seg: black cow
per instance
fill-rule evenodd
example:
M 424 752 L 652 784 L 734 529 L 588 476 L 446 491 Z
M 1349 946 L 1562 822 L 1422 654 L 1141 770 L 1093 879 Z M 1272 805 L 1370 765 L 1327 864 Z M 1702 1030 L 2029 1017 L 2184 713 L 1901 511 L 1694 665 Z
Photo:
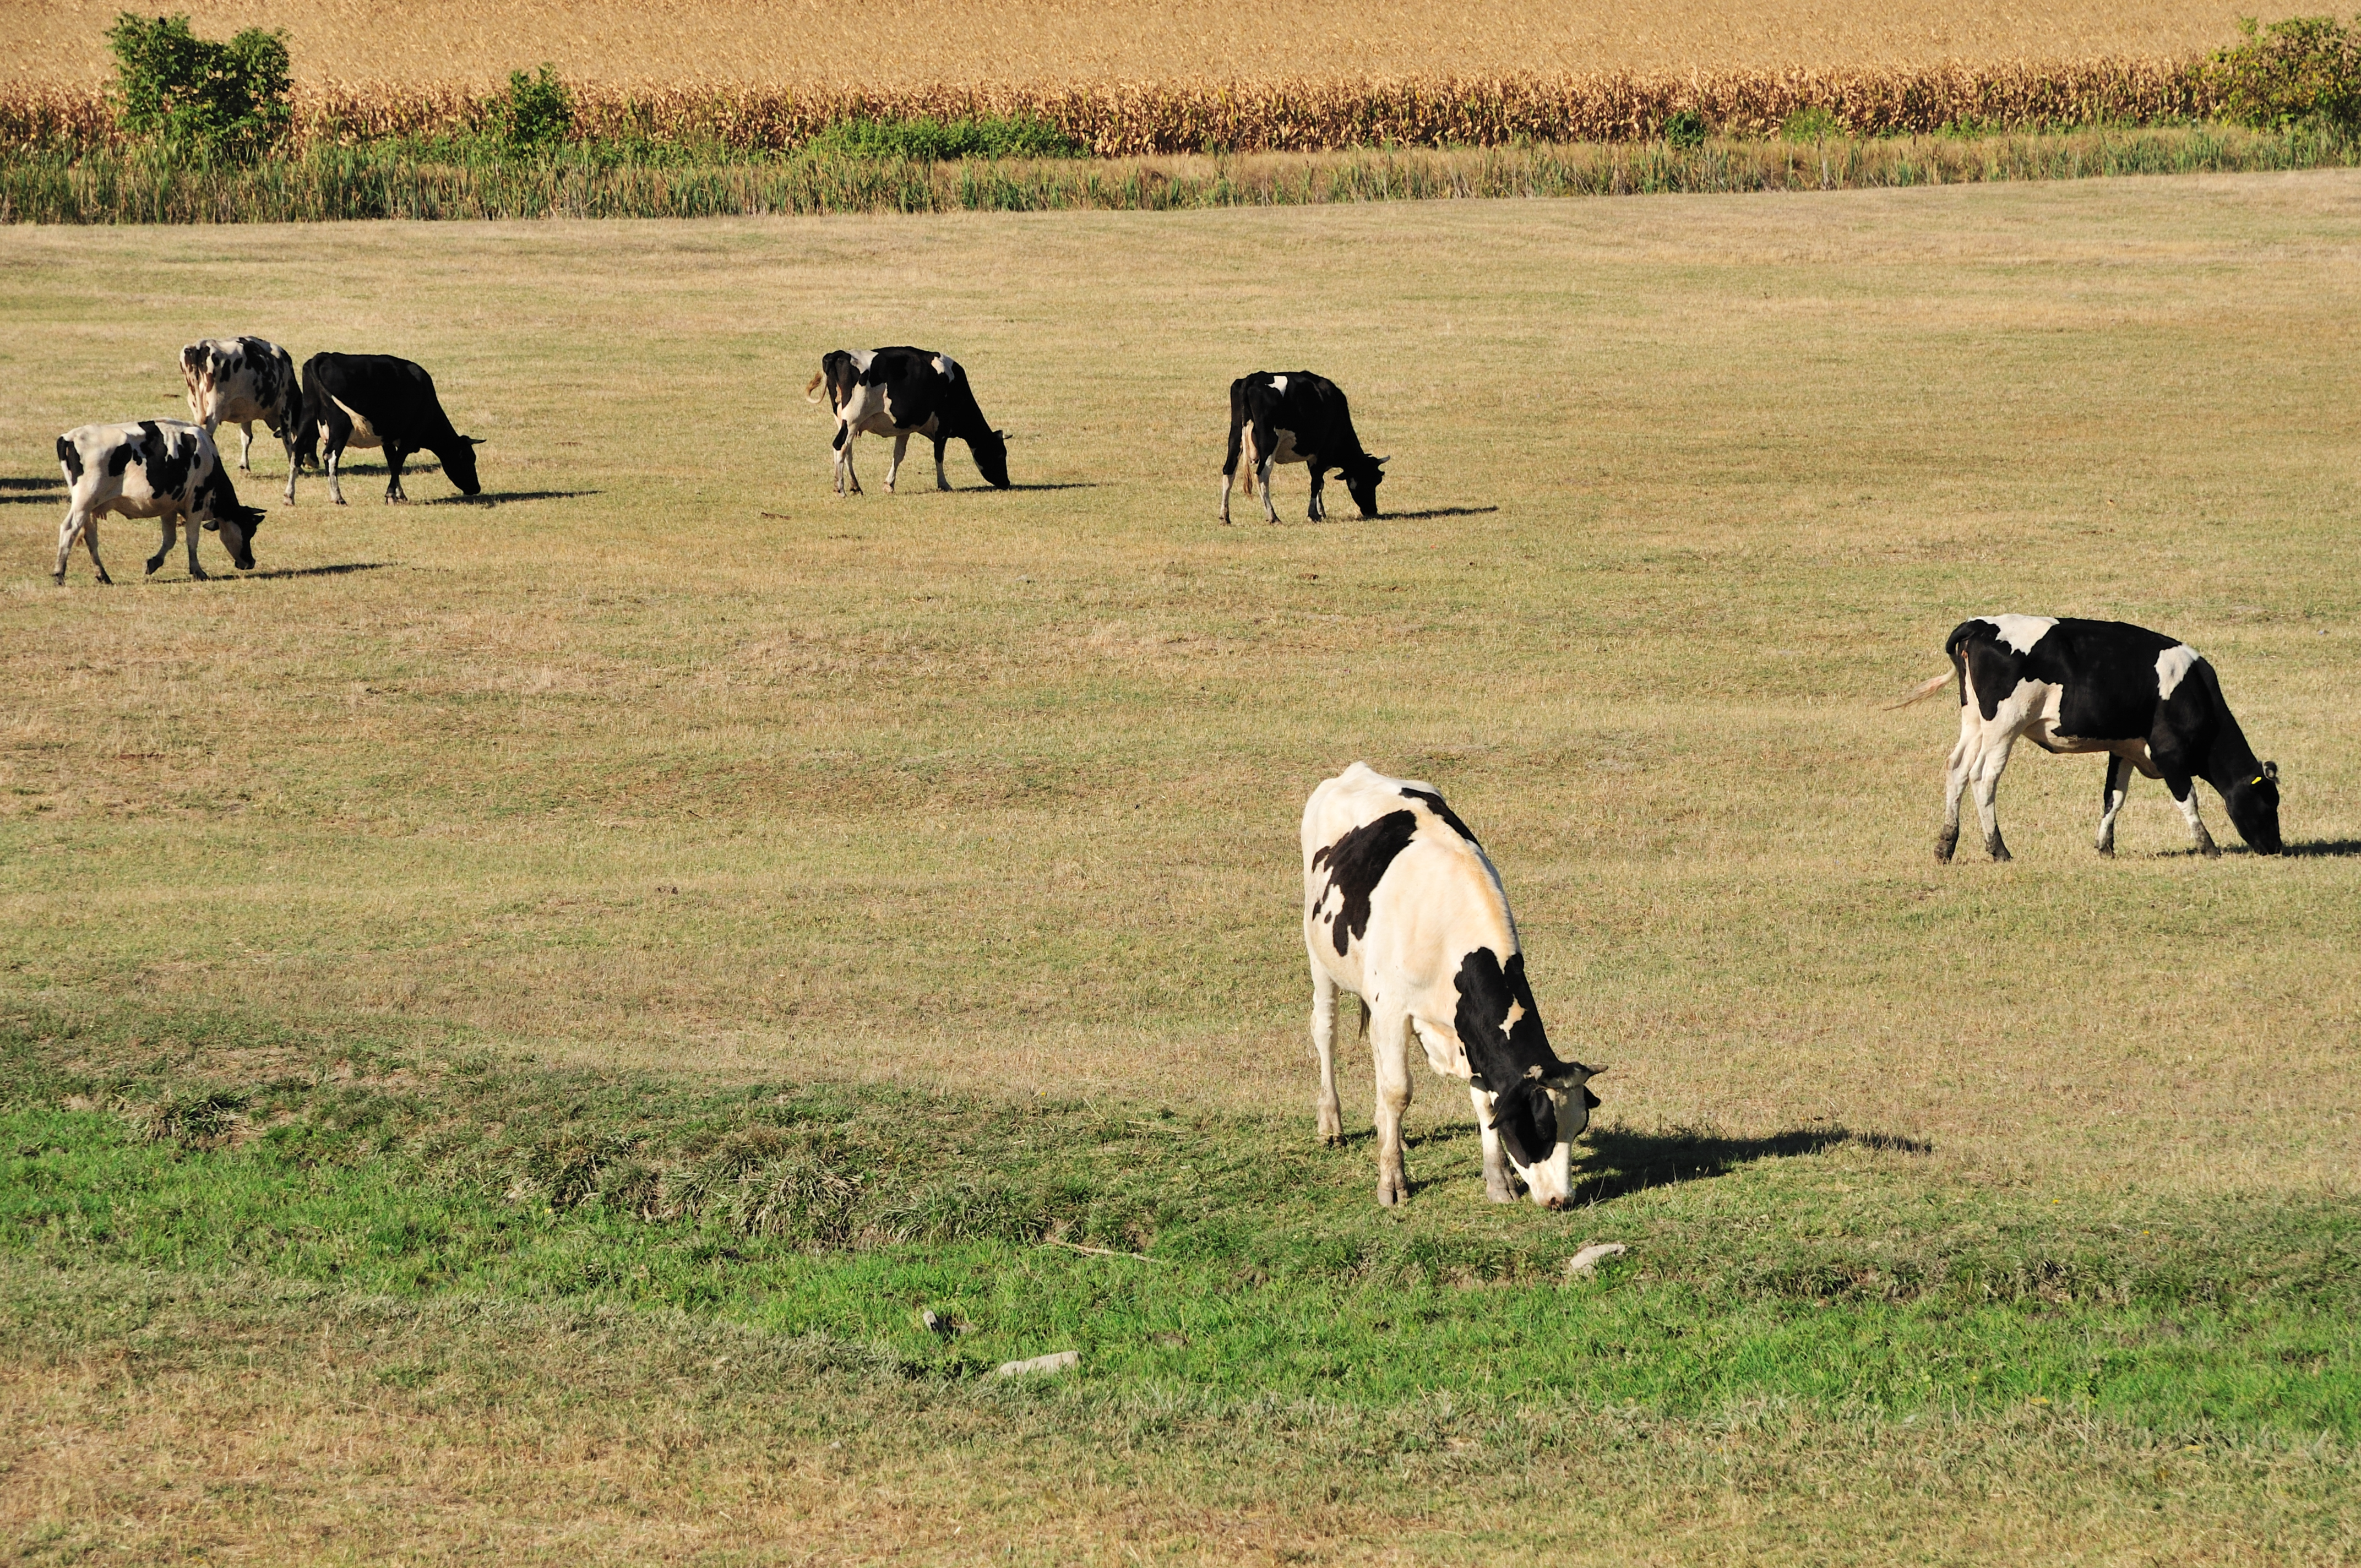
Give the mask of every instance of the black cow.
M 1962 621 L 1946 641 L 1952 669 L 1913 690 L 1895 707 L 1919 701 L 1956 680 L 1960 706 L 1960 733 L 1949 762 L 1946 823 L 1936 845 L 1938 861 L 1949 861 L 1959 839 L 1960 794 L 1971 778 L 1988 850 L 1996 861 L 2011 859 L 1997 827 L 1996 785 L 2018 735 L 2052 752 L 2104 752 L 2110 755 L 2095 844 L 2101 854 L 2113 855 L 2114 821 L 2128 791 L 2130 769 L 2164 781 L 2187 821 L 2195 849 L 2209 857 L 2220 853 L 2199 814 L 2192 781 L 2202 777 L 2220 793 L 2234 825 L 2255 852 L 2278 855 L 2281 850 L 2277 765 L 2257 761 L 2223 696 L 2213 667 L 2184 642 L 2128 623 L 2005 614 Z
M 194 424 L 173 419 L 83 425 L 57 437 L 56 453 L 70 489 L 69 509 L 60 527 L 53 580 L 61 587 L 71 549 L 77 536 L 84 540 L 99 583 L 112 583 L 99 556 L 97 518 L 107 513 L 161 521 L 161 543 L 146 565 L 150 576 L 160 567 L 179 529 L 185 531 L 189 576 L 201 579 L 207 576 L 197 561 L 199 523 L 218 531 L 239 570 L 254 570 L 251 539 L 265 513 L 241 504 L 210 433 Z
M 309 359 L 302 367 L 302 426 L 298 454 L 305 458 L 321 457 L 320 443 L 324 436 L 324 466 L 334 503 L 344 505 L 337 471 L 342 454 L 349 447 L 383 447 L 389 471 L 388 503 L 407 500 L 401 484 L 402 462 L 420 450 L 430 450 L 441 460 L 445 474 L 466 496 L 481 491 L 473 448 L 481 443 L 456 432 L 441 406 L 431 378 L 421 365 L 391 356 L 321 353 Z
M 932 438 L 939 490 L 950 489 L 943 466 L 945 446 L 951 438 L 966 441 L 979 472 L 993 488 L 1010 488 L 1005 432 L 994 429 L 982 413 L 962 367 L 945 355 L 910 346 L 889 346 L 869 351 L 830 350 L 806 389 L 807 400 L 817 402 L 822 387 L 838 422 L 833 440 L 836 494 L 862 493 L 852 464 L 851 443 L 862 432 L 892 436 L 895 444 L 884 488 L 890 494 L 912 434 Z
M 1336 468 L 1365 519 L 1379 516 L 1376 488 L 1383 481 L 1382 465 L 1389 459 L 1366 454 L 1353 426 L 1345 396 L 1332 381 L 1308 371 L 1282 373 L 1255 372 L 1233 381 L 1230 389 L 1230 423 L 1219 521 L 1229 523 L 1231 489 L 1246 443 L 1246 492 L 1251 498 L 1259 480 L 1268 521 L 1279 521 L 1269 491 L 1270 469 L 1275 463 L 1304 463 L 1310 467 L 1309 521 L 1324 520 L 1323 481 L 1326 469 Z

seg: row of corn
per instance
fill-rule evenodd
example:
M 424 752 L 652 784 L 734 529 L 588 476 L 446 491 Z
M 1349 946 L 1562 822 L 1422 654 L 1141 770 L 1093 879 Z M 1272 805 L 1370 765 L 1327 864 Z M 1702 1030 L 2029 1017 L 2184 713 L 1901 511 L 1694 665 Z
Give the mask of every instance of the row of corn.
M 1933 68 L 1610 72 L 1572 76 L 1449 77 L 1235 83 L 1170 81 L 1047 87 L 995 86 L 879 89 L 695 83 L 642 89 L 586 86 L 574 91 L 574 137 L 722 146 L 740 152 L 794 149 L 838 121 L 1023 115 L 1047 121 L 1101 157 L 1206 151 L 1309 151 L 1367 146 L 1502 146 L 1522 142 L 1611 142 L 1655 139 L 1679 115 L 1719 136 L 1773 135 L 1804 113 L 1833 133 L 1855 135 L 2167 122 L 2207 116 L 2216 96 L 2198 58 L 1951 65 Z M 456 89 L 408 90 L 330 83 L 296 88 L 291 151 L 397 137 L 439 138 L 469 135 L 487 127 L 495 96 Z M 0 148 L 115 147 L 120 137 L 104 94 L 93 90 L 0 86 Z

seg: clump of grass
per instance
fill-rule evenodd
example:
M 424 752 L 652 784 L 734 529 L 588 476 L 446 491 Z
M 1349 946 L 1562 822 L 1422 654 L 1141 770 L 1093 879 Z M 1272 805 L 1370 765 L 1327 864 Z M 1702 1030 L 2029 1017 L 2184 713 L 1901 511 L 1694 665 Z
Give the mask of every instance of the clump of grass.
M 1789 115 L 1780 126 L 1779 134 L 1783 139 L 1796 142 L 1818 142 L 1843 137 L 1846 133 L 1842 124 L 1832 111 L 1820 104 L 1808 104 Z
M 133 1120 L 148 1143 L 169 1143 L 187 1150 L 217 1147 L 230 1134 L 252 1098 L 243 1091 L 223 1088 L 203 1088 L 169 1095 L 137 1109 Z

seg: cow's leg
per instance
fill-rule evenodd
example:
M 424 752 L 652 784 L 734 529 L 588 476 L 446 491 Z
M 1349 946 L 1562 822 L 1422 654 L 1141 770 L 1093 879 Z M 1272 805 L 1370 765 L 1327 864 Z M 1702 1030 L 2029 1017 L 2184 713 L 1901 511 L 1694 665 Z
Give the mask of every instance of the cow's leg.
M 1273 465 L 1271 457 L 1266 456 L 1259 462 L 1257 477 L 1262 491 L 1262 499 L 1268 522 L 1275 524 L 1279 521 L 1272 499 L 1270 488 L 1270 477 Z
M 1469 1091 L 1481 1137 L 1487 1197 L 1493 1202 L 1504 1203 L 1516 1201 L 1518 1195 L 1503 1154 L 1499 1135 L 1495 1126 L 1486 1091 L 1471 1083 Z
M 857 476 L 852 455 L 852 445 L 861 432 L 847 424 L 842 428 L 836 458 L 837 493 L 840 496 L 848 494 L 859 495 L 863 493 Z
M 895 436 L 892 458 L 890 462 L 884 488 L 887 494 L 894 494 L 899 469 L 905 459 L 909 440 L 909 433 L 897 431 Z
M 1961 731 L 1947 763 L 1946 818 L 1935 849 L 1938 864 L 1951 861 L 1960 831 L 1960 799 L 1970 777 L 1980 731 L 1973 704 L 1961 705 Z
M 241 472 L 250 472 L 249 455 L 253 441 L 253 426 L 251 421 L 241 421 L 240 427 L 242 435 L 241 451 L 237 466 Z
M 1310 466 L 1310 497 L 1307 512 L 1307 520 L 1315 522 L 1324 521 L 1323 475 L 1317 463 Z
M 158 550 L 145 562 L 146 575 L 152 576 L 161 567 L 167 558 L 175 541 L 176 526 L 173 515 L 167 512 L 160 520 L 160 537 Z M 191 530 L 191 541 L 193 545 L 195 530 Z
M 341 491 L 338 470 L 343 450 L 341 444 L 331 444 L 324 450 L 323 465 L 327 480 L 332 501 L 335 505 L 342 506 L 346 504 Z
M 182 514 L 177 519 L 185 544 L 189 575 L 192 579 L 204 580 L 208 576 L 201 566 L 198 556 L 199 539 L 201 531 L 192 519 Z M 174 519 L 169 516 L 164 521 L 169 542 L 169 532 L 174 525 Z
M 938 435 L 933 440 L 936 477 L 939 492 L 949 492 L 952 488 L 949 483 L 944 463 L 948 437 Z
M 52 583 L 62 587 L 71 551 L 77 539 L 88 530 L 94 535 L 94 521 L 71 504 L 60 524 Z
M 1987 851 L 1993 861 L 2006 861 L 2013 859 L 2003 841 L 1996 817 L 1996 787 L 2005 767 L 2016 735 L 2010 733 L 1996 741 L 1988 740 L 1978 751 L 1973 765 L 1973 783 L 1980 822 L 1984 831 Z
M 1409 1052 L 1411 1027 L 1408 1014 L 1390 1009 L 1374 1013 L 1371 1021 L 1372 1051 L 1376 1082 L 1375 1117 L 1378 1145 L 1378 1202 L 1389 1207 L 1407 1199 L 1411 1185 L 1405 1167 L 1402 1120 L 1411 1099 Z
M 402 466 L 407 455 L 405 449 L 391 440 L 384 442 L 383 450 L 389 471 L 389 481 L 385 498 L 386 503 L 406 502 L 407 499 L 402 484 Z
M 1321 1142 L 1331 1146 L 1342 1142 L 1341 1108 L 1334 1078 L 1334 1030 L 1338 989 L 1334 981 L 1315 963 L 1312 967 L 1313 991 L 1311 1033 L 1320 1073 L 1319 1088 L 1315 1100 L 1316 1131 Z
M 2095 847 L 2101 855 L 2112 857 L 2114 852 L 2114 829 L 2118 812 L 2127 797 L 2129 783 L 2133 770 L 2129 761 L 2122 756 L 2110 754 L 2103 789 L 2103 814 L 2096 835 Z
M 2220 851 L 2202 819 L 2192 777 L 2168 767 L 2164 780 L 2190 828 L 2193 850 L 2208 858 L 2219 857 Z
M 1230 499 L 1235 481 L 1235 470 L 1225 470 L 1223 477 L 1219 514 L 1219 521 L 1225 525 L 1231 522 L 1230 507 Z

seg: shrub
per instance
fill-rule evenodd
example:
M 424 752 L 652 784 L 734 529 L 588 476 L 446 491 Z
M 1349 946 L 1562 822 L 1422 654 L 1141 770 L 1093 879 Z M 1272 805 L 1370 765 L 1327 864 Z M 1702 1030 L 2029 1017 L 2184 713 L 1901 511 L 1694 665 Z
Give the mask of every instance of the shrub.
M 229 1135 L 250 1099 L 242 1091 L 219 1089 L 200 1089 L 165 1098 L 135 1113 L 135 1120 L 147 1140 L 153 1143 L 172 1143 L 188 1149 L 213 1148 Z
M 1082 156 L 1084 149 L 1071 137 L 1046 120 L 1022 115 L 989 115 L 949 121 L 925 117 L 896 119 L 851 119 L 832 123 L 806 144 L 807 153 L 867 159 L 895 158 L 917 161 L 948 161 L 967 159 L 1063 158 Z
M 283 32 L 247 28 L 224 43 L 197 38 L 187 16 L 148 18 L 125 11 L 106 34 L 117 70 L 116 117 L 125 133 L 134 139 L 159 143 L 176 153 L 250 158 L 272 142 L 289 124 L 290 61 Z
M 2224 117 L 2257 128 L 2284 129 L 2302 122 L 2323 120 L 2348 127 L 2361 125 L 2361 36 L 2339 25 L 2333 16 L 2293 17 L 2260 27 L 2251 16 L 2239 19 L 2244 41 L 2214 52 L 2205 62 L 2204 74 Z
M 1808 104 L 1789 115 L 1781 126 L 1780 134 L 1784 139 L 1800 142 L 1815 142 L 1844 136 L 1844 127 L 1831 110 L 1819 104 Z
M 1704 115 L 1694 107 L 1676 111 L 1666 117 L 1662 126 L 1663 138 L 1673 148 L 1690 148 L 1700 147 L 1707 138 L 1708 128 Z
M 503 151 L 514 156 L 529 156 L 554 148 L 566 140 L 574 126 L 572 95 L 545 61 L 533 77 L 521 70 L 511 71 L 507 88 L 487 105 L 493 137 Z

